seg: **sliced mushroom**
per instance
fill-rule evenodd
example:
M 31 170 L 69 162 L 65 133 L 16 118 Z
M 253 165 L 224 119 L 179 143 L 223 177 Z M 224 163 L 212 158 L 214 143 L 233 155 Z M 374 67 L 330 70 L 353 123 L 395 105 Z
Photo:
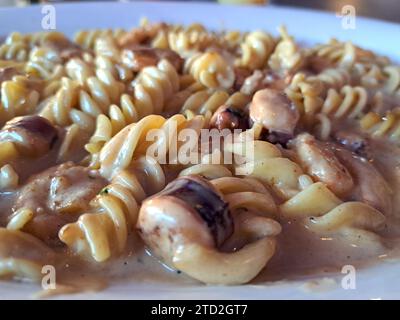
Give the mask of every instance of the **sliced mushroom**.
M 260 124 L 271 133 L 272 132 L 280 133 L 292 136 L 296 127 L 299 117 L 299 112 L 284 93 L 273 89 L 262 89 L 264 90 L 257 91 L 252 100 L 250 105 L 249 114 L 252 121 Z
M 365 202 L 386 215 L 389 215 L 392 211 L 392 191 L 385 179 L 379 172 L 372 163 L 363 158 L 360 157 L 343 148 L 337 147 L 339 148 L 335 148 L 335 154 L 348 169 L 353 177 L 355 184 L 352 194 L 353 200 Z
M 210 127 L 220 129 L 218 130 L 227 129 L 233 130 L 236 129 L 240 129 L 244 130 L 248 129 L 248 118 L 244 110 L 231 106 L 225 105 L 221 105 L 215 112 L 212 117 L 210 121 Z
M 108 182 L 87 168 L 74 165 L 71 161 L 58 166 L 50 168 L 42 172 L 31 177 L 21 190 L 13 208 L 15 214 L 10 217 L 10 221 L 14 220 L 13 225 L 21 209 L 29 209 L 32 213 L 32 218 L 23 225 L 23 230 L 34 235 L 47 243 L 58 243 L 58 232 L 62 226 L 67 223 L 75 221 L 77 215 L 89 209 L 89 203 Z
M 72 58 L 77 57 L 81 57 L 83 53 L 83 49 L 75 43 L 64 37 L 57 37 L 53 39 L 50 39 L 52 38 L 46 40 L 43 44 L 45 46 L 57 52 L 59 55 L 65 62 Z
M 347 130 L 342 130 L 335 133 L 334 136 L 335 140 L 349 150 L 360 156 L 367 158 L 367 159 L 371 157 L 370 144 L 369 146 L 368 138 L 354 132 Z
M 156 36 L 159 32 L 168 30 L 168 25 L 165 23 L 155 23 L 153 24 L 147 24 L 143 26 L 133 29 L 129 32 L 121 37 L 118 41 L 119 45 L 125 48 L 139 45 L 147 42 Z
M 298 156 L 299 161 L 308 174 L 309 174 L 317 180 L 326 184 L 330 190 L 340 197 L 344 197 L 350 193 L 354 185 L 352 177 L 344 165 L 337 158 L 329 145 L 324 144 L 308 133 L 304 133 L 299 135 L 294 139 L 293 144 Z
M 175 68 L 176 70 L 180 71 L 183 65 L 183 59 L 175 52 L 171 50 L 167 49 L 162 49 L 154 48 L 139 46 L 135 45 L 123 50 L 122 55 L 122 59 L 125 64 L 134 71 L 137 72 L 144 68 L 148 66 L 155 66 L 160 60 L 165 59 L 169 61 Z
M 273 144 L 277 144 L 282 146 L 282 147 L 286 148 L 287 144 L 293 137 L 294 136 L 286 133 L 278 132 L 274 132 L 262 131 L 260 139 L 264 140 Z
M 142 238 L 150 250 L 172 268 L 181 270 L 190 276 L 205 283 L 232 284 L 238 284 L 247 282 L 254 278 L 266 264 L 273 254 L 275 249 L 275 241 L 269 238 L 266 229 L 253 231 L 257 234 L 256 240 L 233 252 L 221 252 L 220 247 L 233 233 L 233 220 L 222 195 L 206 180 L 197 176 L 184 176 L 173 181 L 161 192 L 143 202 L 139 215 L 137 227 Z
M 235 81 L 233 87 L 235 91 L 239 91 L 242 87 L 246 80 L 247 79 L 252 75 L 251 71 L 248 69 L 240 67 L 235 67 L 234 69 L 235 77 Z
M 37 115 L 17 117 L 7 122 L 0 132 L 0 141 L 10 141 L 16 144 L 21 151 L 23 153 L 34 156 L 41 155 L 49 151 L 52 147 L 58 136 L 57 129 L 46 119 Z
M 233 231 L 233 223 L 228 208 L 228 204 L 222 200 L 222 196 L 215 188 L 204 179 L 194 176 L 189 176 L 176 179 L 172 182 L 162 191 L 144 202 L 139 214 L 138 227 L 141 235 L 145 242 L 156 255 L 162 257 L 164 261 L 173 266 L 172 256 L 174 251 L 181 245 L 183 245 L 182 240 L 186 238 L 200 243 L 209 247 L 220 246 L 226 238 L 230 236 Z
M 289 75 L 285 77 L 281 76 L 275 72 L 268 70 L 260 71 L 262 70 L 256 70 L 239 83 L 241 83 L 240 91 L 245 94 L 251 95 L 257 91 L 268 88 L 280 91 L 284 90 L 290 82 L 292 76 Z M 239 77 L 241 74 L 243 78 L 244 73 L 239 73 Z
M 10 80 L 16 75 L 20 74 L 16 68 L 12 67 L 7 67 L 3 68 L 0 68 L 0 87 L 2 83 L 2 82 Z

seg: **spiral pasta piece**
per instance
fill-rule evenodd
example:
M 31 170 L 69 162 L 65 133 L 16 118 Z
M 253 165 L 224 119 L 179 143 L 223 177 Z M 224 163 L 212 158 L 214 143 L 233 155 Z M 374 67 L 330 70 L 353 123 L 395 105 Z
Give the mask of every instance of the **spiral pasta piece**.
M 384 57 L 376 55 L 371 51 L 363 49 L 355 45 L 349 41 L 345 42 L 341 42 L 335 39 L 331 39 L 329 43 L 315 46 L 310 52 L 310 56 L 316 58 L 324 60 L 331 68 L 337 66 L 349 69 L 357 64 L 361 64 L 368 65 L 372 63 L 376 63 L 380 66 L 384 66 L 388 64 L 388 59 Z
M 128 83 L 134 79 L 134 75 L 132 71 L 127 67 L 122 64 L 115 61 L 112 58 L 105 55 L 100 55 L 95 57 L 95 64 L 98 69 L 102 69 L 106 70 L 112 74 L 114 78 L 124 83 Z
M 55 41 L 59 39 L 66 39 L 63 33 L 55 32 L 40 32 L 29 34 L 24 35 L 17 32 L 13 32 L 8 36 L 4 42 L 0 47 L 0 59 L 22 61 L 28 61 L 31 50 L 35 47 L 44 45 L 50 41 Z
M 282 73 L 292 73 L 298 70 L 304 62 L 304 53 L 298 46 L 294 41 L 293 37 L 289 36 L 285 27 L 281 26 L 279 30 L 281 37 L 269 59 L 268 63 L 272 70 Z
M 275 47 L 276 43 L 275 39 L 269 34 L 261 31 L 255 31 L 246 35 L 243 43 L 241 43 L 241 56 L 236 62 L 237 65 L 248 68 L 251 70 L 253 70 L 265 67 L 269 58 Z
M 166 34 L 169 48 L 179 53 L 183 57 L 189 57 L 198 52 L 204 51 L 207 47 L 212 46 L 220 46 L 220 41 L 217 35 L 207 32 L 202 26 L 200 29 L 194 26 L 190 26 L 182 29 L 173 30 L 169 30 Z M 160 39 L 153 39 L 153 46 L 156 41 L 160 42 Z
M 5 60 L 25 61 L 28 59 L 30 50 L 28 46 L 23 42 L 19 41 L 19 42 L 8 43 L 6 42 L 1 45 L 0 46 L 0 59 Z
M 73 251 L 81 255 L 91 257 L 98 262 L 102 262 L 108 259 L 112 255 L 121 253 L 125 248 L 128 236 L 131 232 L 136 223 L 140 202 L 147 196 L 146 189 L 156 192 L 162 189 L 165 184 L 165 176 L 162 168 L 155 160 L 149 157 L 140 157 L 132 161 L 131 167 L 114 173 L 110 184 L 104 188 L 93 202 L 93 212 L 85 213 L 80 216 L 77 222 L 65 225 L 59 232 L 59 238 Z
M 175 257 L 176 265 L 182 268 L 192 268 L 190 275 L 207 283 L 234 284 L 246 283 L 257 275 L 266 265 L 275 252 L 276 242 L 275 238 L 281 231 L 281 225 L 272 218 L 277 216 L 277 208 L 272 197 L 262 184 L 256 180 L 248 178 L 244 179 L 232 177 L 223 177 L 209 181 L 224 195 L 224 200 L 228 202 L 235 224 L 234 234 L 225 241 L 224 247 L 239 247 L 240 249 L 233 253 L 229 252 L 224 253 L 212 251 L 194 243 L 188 248 Z M 203 262 L 201 270 L 185 259 L 186 255 L 190 256 L 193 262 L 197 259 Z M 242 262 L 252 260 L 252 264 L 245 264 Z M 247 240 L 243 245 L 243 239 Z M 212 268 L 215 272 L 209 272 Z M 241 211 L 244 207 L 246 211 Z M 224 277 L 219 276 L 224 273 Z
M 109 30 L 111 29 L 97 29 L 93 30 L 82 30 L 76 33 L 73 40 L 83 48 L 86 49 L 94 49 L 96 41 L 99 39 L 109 37 L 113 38 L 117 40 L 121 39 L 127 33 L 125 30 L 121 29 Z
M 1 82 L 0 109 L 0 123 L 4 123 L 14 117 L 33 113 L 36 109 L 40 98 L 40 93 L 30 86 L 29 82 L 28 77 L 24 76 L 15 76 L 12 80 Z
M 392 111 L 387 112 L 385 116 L 381 116 L 375 112 L 371 112 L 365 115 L 360 121 L 361 129 L 370 134 L 374 137 L 379 137 L 386 138 L 396 143 L 400 142 L 399 141 L 400 135 L 400 114 L 399 110 L 395 109 Z
M 240 109 L 244 109 L 246 105 L 250 102 L 250 97 L 240 92 L 237 92 L 231 95 L 229 95 L 226 91 L 220 90 L 201 90 L 190 95 L 184 103 L 181 108 L 180 113 L 187 114 L 185 115 L 192 116 L 197 114 L 204 115 L 208 120 L 220 106 L 225 105 L 234 107 Z
M 313 79 L 317 79 L 322 82 L 325 88 L 325 90 L 332 88 L 336 90 L 341 90 L 339 89 L 346 85 L 350 85 L 352 81 L 352 76 L 349 72 L 349 71 L 343 68 L 327 68 L 322 71 L 316 75 L 309 78 Z
M 10 190 L 15 189 L 18 185 L 19 180 L 19 176 L 18 175 L 10 164 L 6 164 L 0 168 L 0 190 Z M 2 147 L 0 147 L 1 151 Z
M 322 106 L 321 111 L 323 113 L 332 116 L 333 118 L 340 119 L 345 117 L 349 119 L 353 119 L 360 116 L 365 112 L 368 106 L 368 94 L 365 88 L 361 87 L 356 87 L 344 86 L 340 91 L 340 93 L 333 89 L 328 90 L 327 96 Z
M 119 47 L 115 38 L 109 36 L 100 38 L 95 41 L 95 57 L 93 61 L 94 65 L 99 69 L 104 69 L 108 71 L 117 79 L 125 83 L 131 81 L 134 77 L 133 73 L 128 66 L 124 65 L 122 57 L 122 52 Z
M 325 236 L 332 235 L 338 235 L 342 237 L 346 240 L 354 241 L 357 245 L 365 247 L 373 243 L 382 249 L 382 243 L 379 237 L 376 233 L 384 227 L 385 221 L 385 217 L 381 212 L 362 202 L 343 202 L 339 199 L 321 182 L 317 182 L 310 185 L 290 199 L 280 205 L 280 211 L 283 216 L 290 219 L 303 218 L 306 226 L 311 230 Z
M 109 109 L 108 116 L 104 114 L 97 116 L 96 129 L 88 144 L 86 145 L 86 149 L 95 157 L 102 147 L 108 141 L 127 125 L 138 121 L 144 117 L 151 114 L 162 114 L 168 100 L 179 88 L 179 78 L 177 73 L 173 66 L 166 60 L 161 60 L 156 67 L 147 67 L 142 70 L 135 81 L 134 92 L 133 98 L 126 94 L 122 95 L 119 106 L 112 104 Z
M 26 68 L 26 72 L 34 75 L 46 80 L 50 80 L 50 81 L 59 79 L 66 74 L 61 60 L 61 59 L 56 51 L 52 49 L 45 47 L 35 47 L 30 53 Z
M 61 87 L 56 94 L 45 106 L 40 114 L 52 122 L 61 126 L 66 126 L 74 123 L 78 124 L 81 128 L 91 132 L 94 130 L 96 117 L 107 112 L 110 105 L 117 102 L 125 87 L 122 83 L 116 80 L 111 73 L 103 69 L 97 69 L 94 71 L 79 59 L 72 59 L 66 67 L 71 70 L 70 75 L 74 80 L 67 78 L 63 78 Z M 95 77 L 92 73 L 95 72 Z
M 234 141 L 225 145 L 225 150 L 237 156 L 243 157 L 242 163 L 234 164 L 235 174 L 241 176 L 246 176 L 255 178 L 270 186 L 277 196 L 286 199 L 300 191 L 299 177 L 303 174 L 302 170 L 298 164 L 284 157 L 278 148 L 274 145 L 265 141 L 258 140 L 241 142 Z
M 307 78 L 301 73 L 295 75 L 290 86 L 285 91 L 288 96 L 294 103 L 300 112 L 302 114 L 309 118 L 314 118 L 315 114 L 322 113 L 332 118 L 339 119 L 345 118 L 349 119 L 353 119 L 360 116 L 367 111 L 369 101 L 368 94 L 365 88 L 359 86 L 353 87 L 346 85 L 341 87 L 340 91 L 333 88 L 328 89 L 325 97 L 322 82 L 317 78 Z
M 166 119 L 161 116 L 153 115 L 148 115 L 138 122 L 127 126 L 108 142 L 102 149 L 99 156 L 100 170 L 105 177 L 110 177 L 117 170 L 121 170 L 128 167 L 137 155 L 148 154 L 150 150 L 155 153 L 161 150 L 161 157 L 167 156 L 168 150 L 172 147 L 173 139 L 184 129 L 193 129 L 189 131 L 198 136 L 201 129 L 204 125 L 204 118 L 200 116 L 194 118 L 188 121 L 183 115 L 176 115 L 170 118 Z M 152 129 L 161 129 L 157 131 L 161 136 L 153 133 Z M 174 159 L 169 159 L 169 163 L 173 163 Z M 152 146 L 152 150 L 147 149 Z M 176 150 L 179 150 L 178 145 Z
M 219 53 L 215 52 L 208 52 L 204 53 L 200 53 L 193 56 L 186 60 L 184 68 L 186 72 L 190 72 L 196 80 L 205 86 L 209 88 L 219 88 L 228 89 L 232 87 L 235 79 L 233 68 L 228 63 Z
M 306 77 L 304 73 L 298 73 L 294 75 L 294 76 L 289 86 L 285 90 L 285 92 L 289 98 L 295 105 L 301 114 L 313 114 L 318 111 L 321 107 L 323 103 L 323 99 L 322 99 L 324 87 L 322 81 L 316 77 Z
M 378 89 L 382 87 L 382 84 L 385 80 L 385 75 L 383 71 L 382 67 L 375 63 L 367 64 L 358 62 L 354 64 L 351 76 L 352 76 L 353 82 L 357 84 L 357 85 L 361 85 L 367 88 L 374 89 Z
M 311 51 L 311 55 L 320 58 L 325 59 L 332 66 L 340 65 L 343 66 L 344 61 L 354 62 L 355 54 L 355 50 L 354 46 L 350 43 L 346 45 L 346 44 L 335 39 L 330 39 L 329 43 L 316 46 Z
M 393 94 L 396 93 L 400 96 L 400 67 L 392 65 L 388 66 L 387 66 L 383 69 L 385 74 L 387 78 L 384 85 L 384 90 L 389 93 Z

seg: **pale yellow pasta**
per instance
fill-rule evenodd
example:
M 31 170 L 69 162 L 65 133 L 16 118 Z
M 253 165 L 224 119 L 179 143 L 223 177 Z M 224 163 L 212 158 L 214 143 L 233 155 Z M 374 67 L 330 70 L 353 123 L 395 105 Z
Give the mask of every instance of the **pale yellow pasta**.
M 73 124 L 66 128 L 65 133 L 62 144 L 60 146 L 57 158 L 58 162 L 64 162 L 67 158 L 71 148 L 76 141 L 78 137 L 81 133 L 80 128 L 77 124 Z
M 10 141 L 1 141 L 0 144 L 0 165 L 3 166 L 7 164 L 14 159 L 18 157 L 20 153 L 19 152 L 14 142 Z
M 340 91 L 340 93 L 333 89 L 328 90 L 327 96 L 322 106 L 321 111 L 323 113 L 331 116 L 338 119 L 346 117 L 346 118 L 351 119 L 358 117 L 366 111 L 368 102 L 368 94 L 366 90 L 362 87 L 356 87 L 344 86 Z
M 23 76 L 16 76 L 11 80 L 5 81 L 1 83 L 0 108 L 0 122 L 4 124 L 7 121 L 17 116 L 23 115 L 30 114 L 34 112 L 38 104 L 40 96 L 40 93 L 29 86 L 29 82 L 27 81 L 27 77 Z
M 66 39 L 62 33 L 56 32 L 40 32 L 29 34 L 24 35 L 17 32 L 13 32 L 6 38 L 4 42 L 0 47 L 0 59 L 22 61 L 26 61 L 29 59 L 29 55 L 32 49 L 36 46 L 41 46 L 45 44 L 50 41 L 56 41 L 62 39 Z
M 326 89 L 332 88 L 338 90 L 344 86 L 352 84 L 352 76 L 348 70 L 344 68 L 327 68 L 322 71 L 313 77 L 312 76 L 309 78 L 313 79 L 315 78 L 321 81 L 325 88 Z M 371 77 L 366 75 L 362 81 L 367 81 L 366 77 Z
M 228 89 L 232 87 L 235 79 L 234 72 L 232 67 L 219 53 L 215 52 L 207 52 L 205 53 L 200 53 L 193 56 L 186 60 L 185 64 L 185 68 L 186 72 L 192 74 L 194 78 L 205 86 L 209 88 L 219 88 Z
M 31 209 L 27 208 L 20 208 L 13 214 L 9 221 L 7 225 L 7 229 L 10 230 L 22 230 L 26 224 L 30 221 L 31 221 L 34 216 L 34 212 Z
M 207 32 L 203 29 L 199 30 L 194 29 L 189 27 L 188 29 L 176 30 L 170 30 L 167 34 L 168 47 L 178 53 L 183 57 L 189 57 L 198 52 L 204 51 L 207 47 L 212 46 L 219 46 L 219 40 L 217 35 Z M 158 47 L 160 47 L 160 39 L 153 39 L 153 45 L 158 42 Z
M 386 66 L 384 69 L 384 73 L 386 74 L 387 78 L 384 85 L 384 89 L 389 93 L 394 94 L 392 93 L 396 93 L 400 95 L 400 67 L 398 66 L 390 65 L 392 66 Z
M 50 81 L 59 79 L 66 74 L 61 59 L 56 51 L 47 47 L 35 47 L 30 53 L 26 68 L 26 72 Z
M 272 144 L 265 141 L 255 140 L 257 141 L 249 140 L 233 139 L 224 143 L 224 162 L 231 161 L 235 175 L 257 178 L 259 180 L 272 188 L 278 196 L 285 199 L 300 191 L 300 187 L 298 179 L 303 173 L 299 165 L 283 156 L 277 147 Z M 257 134 L 254 136 L 257 138 Z
M 318 113 L 322 113 L 332 118 L 340 119 L 345 118 L 352 119 L 360 116 L 367 111 L 369 100 L 367 90 L 363 87 L 358 86 L 354 87 L 347 85 L 341 87 L 340 91 L 330 87 L 324 94 L 324 87 L 321 80 L 317 78 L 307 78 L 301 73 L 295 75 L 289 87 L 285 91 L 289 98 L 293 101 L 300 112 L 306 116 L 306 118 L 314 115 Z
M 323 103 L 323 92 L 324 88 L 323 83 L 319 78 L 315 77 L 306 77 L 304 73 L 298 73 L 294 75 L 294 76 L 289 86 L 285 90 L 285 92 L 289 98 L 295 105 L 298 110 L 303 114 L 312 114 L 318 111 L 321 107 Z
M 160 157 L 168 156 L 168 151 L 175 136 L 183 129 L 193 129 L 193 133 L 198 135 L 204 124 L 204 118 L 200 116 L 188 121 L 183 115 L 176 115 L 170 118 L 166 119 L 161 116 L 151 115 L 144 118 L 138 122 L 127 126 L 108 142 L 101 150 L 99 159 L 100 165 L 100 170 L 105 177 L 113 176 L 113 172 L 129 167 L 136 156 L 146 153 L 149 155 L 148 150 L 149 146 L 152 146 L 152 152 L 160 151 Z M 156 133 L 158 134 L 162 133 L 161 137 L 156 135 L 152 136 L 152 129 L 162 129 Z M 169 163 L 173 163 L 177 159 L 169 159 Z
M 332 235 L 343 236 L 344 241 L 353 240 L 357 240 L 357 245 L 364 246 L 370 245 L 370 241 L 374 242 L 382 250 L 383 244 L 375 232 L 382 230 L 385 222 L 385 217 L 381 212 L 362 202 L 343 202 L 339 199 L 320 181 L 309 186 L 281 205 L 280 206 L 280 211 L 284 217 L 291 219 L 302 218 L 308 228 L 324 236 Z
M 190 95 L 183 104 L 180 113 L 187 114 L 187 112 L 193 112 L 193 114 L 199 114 L 204 115 L 210 117 L 220 106 L 225 105 L 234 107 L 240 109 L 244 109 L 250 101 L 250 97 L 239 92 L 229 95 L 226 91 L 220 90 L 201 90 Z
M 90 68 L 85 69 L 86 65 L 84 63 L 81 69 L 74 66 L 72 75 L 74 80 L 63 77 L 61 87 L 53 98 L 47 102 L 40 114 L 53 123 L 61 126 L 65 126 L 74 123 L 78 124 L 82 129 L 92 132 L 95 127 L 95 119 L 98 115 L 106 113 L 110 105 L 117 102 L 125 87 L 122 83 L 116 80 L 111 73 L 103 69 L 96 69 L 95 76 L 91 76 Z M 83 61 L 74 60 L 70 63 L 80 63 Z
M 376 89 L 380 88 L 385 79 L 385 76 L 382 67 L 374 63 L 368 64 L 358 62 L 354 64 L 352 74 L 353 82 L 363 86 L 367 88 Z
M 386 137 L 391 140 L 397 143 L 399 142 L 400 134 L 400 114 L 397 110 L 386 113 L 386 115 L 382 116 L 374 112 L 371 112 L 365 115 L 360 121 L 360 125 L 363 130 L 369 133 L 374 137 Z
M 140 202 L 145 198 L 147 193 L 142 185 L 152 185 L 151 192 L 156 192 L 161 190 L 165 184 L 165 178 L 163 170 L 157 162 L 149 157 L 141 157 L 132 161 L 129 167 L 113 173 L 110 185 L 105 187 L 94 201 L 93 212 L 86 213 L 82 214 L 77 222 L 65 225 L 59 232 L 60 239 L 73 251 L 83 256 L 92 257 L 95 261 L 100 262 L 107 260 L 113 255 L 121 253 L 125 248 L 128 236 L 132 231 L 136 223 Z M 144 177 L 142 181 L 139 177 Z
M 0 278 L 15 278 L 21 280 L 41 281 L 43 274 L 41 273 L 43 265 L 54 264 L 55 255 L 53 251 L 36 238 L 26 233 L 15 230 L 9 230 L 4 228 L 0 228 Z
M 236 64 L 242 67 L 246 67 L 252 70 L 259 69 L 265 67 L 270 56 L 274 49 L 276 42 L 274 38 L 270 34 L 260 31 L 255 31 L 246 35 L 244 42 L 241 43 L 241 56 L 236 62 Z
M 294 41 L 293 37 L 289 36 L 285 27 L 280 27 L 279 30 L 281 37 L 280 41 L 277 44 L 268 62 L 268 63 L 272 70 L 283 73 L 292 73 L 298 70 L 304 62 L 304 53 Z
M 6 42 L 0 45 L 0 59 L 6 60 L 25 61 L 28 59 L 30 49 L 29 48 L 24 42 L 20 41 L 17 42 L 9 43 Z
M 95 44 L 98 39 L 106 37 L 113 37 L 117 39 L 119 39 L 126 34 L 126 31 L 121 29 L 112 30 L 108 29 L 99 29 L 95 30 L 83 30 L 76 33 L 74 37 L 75 42 L 85 49 L 94 49 Z
M 3 166 L 0 169 L 0 190 L 9 189 L 7 190 L 14 189 L 18 186 L 18 184 L 19 178 L 17 173 L 15 171 L 11 165 L 8 164 Z
M 87 143 L 86 148 L 93 156 L 92 163 L 95 163 L 100 150 L 105 143 L 126 126 L 137 121 L 150 114 L 161 114 L 164 110 L 166 103 L 171 96 L 179 90 L 179 77 L 173 66 L 166 60 L 161 60 L 156 67 L 147 67 L 142 70 L 135 81 L 134 94 L 130 96 L 126 94 L 122 94 L 119 106 L 112 104 L 109 108 L 108 115 L 99 115 L 97 118 L 96 129 L 88 144 Z

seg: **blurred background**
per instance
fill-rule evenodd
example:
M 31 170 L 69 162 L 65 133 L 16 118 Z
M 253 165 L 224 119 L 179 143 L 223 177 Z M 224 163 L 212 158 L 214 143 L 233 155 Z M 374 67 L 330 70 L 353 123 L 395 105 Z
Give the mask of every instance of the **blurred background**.
M 207 2 L 234 3 L 242 3 L 264 5 L 270 4 L 278 6 L 291 6 L 335 12 L 339 12 L 344 5 L 353 5 L 356 9 L 357 15 L 395 22 L 400 22 L 400 0 L 268 0 L 202 0 Z M 0 6 L 23 6 L 38 3 L 42 3 L 79 2 L 79 0 L 72 0 L 67 1 L 59 0 L 0 0 Z M 115 0 L 118 1 L 135 1 L 133 0 Z M 184 1 L 192 1 L 190 0 L 181 0 Z M 80 0 L 82 2 L 87 0 Z

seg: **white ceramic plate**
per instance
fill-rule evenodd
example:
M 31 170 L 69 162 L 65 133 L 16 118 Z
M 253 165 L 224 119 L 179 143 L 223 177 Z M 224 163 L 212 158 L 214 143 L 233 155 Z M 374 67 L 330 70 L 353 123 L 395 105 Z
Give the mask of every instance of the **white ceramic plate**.
M 356 29 L 343 29 L 341 19 L 334 14 L 315 11 L 269 6 L 264 8 L 254 7 L 236 7 L 197 3 L 160 3 L 156 2 L 112 3 L 99 2 L 99 3 L 65 4 L 56 6 L 56 29 L 72 36 L 77 29 L 102 28 L 130 28 L 138 23 L 141 17 L 146 16 L 152 21 L 163 21 L 187 24 L 195 22 L 200 22 L 213 29 L 226 28 L 247 30 L 254 29 L 263 29 L 274 31 L 281 24 L 285 24 L 292 35 L 301 41 L 308 43 L 325 42 L 332 36 L 342 40 L 351 40 L 355 43 L 389 56 L 399 62 L 400 48 L 397 37 L 400 33 L 400 25 L 356 17 Z M 333 276 L 326 282 L 331 285 L 319 287 L 319 292 L 307 292 L 303 290 L 306 281 L 279 282 L 265 285 L 252 285 L 228 287 L 214 286 L 187 286 L 155 284 L 131 283 L 116 284 L 103 291 L 95 293 L 85 293 L 57 298 L 116 299 L 292 299 L 400 299 L 400 262 L 392 262 L 357 272 L 356 290 L 344 290 L 341 285 L 344 274 Z M 0 37 L 15 31 L 27 33 L 42 30 L 41 24 L 43 16 L 40 6 L 26 8 L 0 8 Z M 0 299 L 27 298 L 39 288 L 35 285 L 6 282 L 0 282 Z

